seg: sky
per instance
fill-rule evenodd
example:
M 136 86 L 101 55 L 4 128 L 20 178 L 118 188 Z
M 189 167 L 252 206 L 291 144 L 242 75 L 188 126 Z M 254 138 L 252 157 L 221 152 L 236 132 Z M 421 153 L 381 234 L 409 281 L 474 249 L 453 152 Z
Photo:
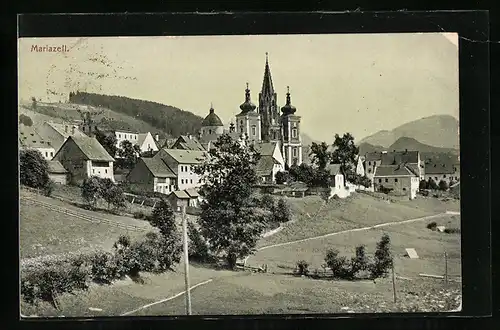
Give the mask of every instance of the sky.
M 19 101 L 29 100 L 32 96 L 47 102 L 67 101 L 68 92 L 77 90 L 112 95 L 119 95 L 171 105 L 204 117 L 212 105 L 226 126 L 239 111 L 239 106 L 244 100 L 244 91 L 248 81 L 253 102 L 258 104 L 258 94 L 261 88 L 267 51 L 274 85 L 280 107 L 285 104 L 287 86 L 290 86 L 291 100 L 301 118 L 303 132 L 316 140 L 331 142 L 335 134 L 352 133 L 357 141 L 380 130 L 389 130 L 413 120 L 437 114 L 447 114 L 458 118 L 458 37 L 456 33 L 427 33 L 399 34 L 359 34 L 210 36 L 168 37 L 23 38 L 18 41 L 19 77 Z M 32 51 L 34 46 L 66 46 L 68 51 L 64 53 L 42 52 Z

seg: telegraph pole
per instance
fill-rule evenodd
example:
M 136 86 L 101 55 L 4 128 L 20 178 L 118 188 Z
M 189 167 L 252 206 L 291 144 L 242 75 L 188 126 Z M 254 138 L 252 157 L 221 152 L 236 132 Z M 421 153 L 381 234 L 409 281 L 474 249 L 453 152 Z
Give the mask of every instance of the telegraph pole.
M 186 303 L 186 314 L 191 316 L 191 301 L 190 290 L 189 271 L 189 267 L 188 244 L 187 224 L 186 209 L 185 204 L 182 208 L 182 216 L 183 238 L 184 253 L 185 275 L 185 283 L 186 291 L 185 289 Z
M 445 278 L 444 276 L 445 282 L 445 288 L 449 287 L 448 286 L 448 273 L 447 258 L 447 254 L 445 250 L 444 254 L 445 262 Z
M 393 293 L 394 303 L 398 302 L 397 301 L 396 290 L 395 279 L 394 262 L 394 258 L 392 261 L 392 279 Z

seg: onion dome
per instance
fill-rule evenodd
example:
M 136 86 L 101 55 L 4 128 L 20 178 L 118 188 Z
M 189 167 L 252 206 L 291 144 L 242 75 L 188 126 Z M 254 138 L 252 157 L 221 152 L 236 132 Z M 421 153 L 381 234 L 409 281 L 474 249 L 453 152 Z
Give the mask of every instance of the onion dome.
M 247 87 L 245 91 L 245 102 L 240 105 L 240 110 L 241 108 L 242 113 L 246 113 L 254 111 L 256 109 L 256 105 L 251 102 L 250 97 L 250 91 L 247 82 Z
M 223 126 L 223 124 L 220 118 L 215 114 L 213 106 L 211 104 L 211 107 L 209 111 L 209 113 L 205 118 L 202 123 L 202 127 L 215 126 Z
M 294 114 L 296 111 L 296 106 L 295 108 L 292 104 L 291 106 L 291 101 L 289 89 L 289 86 L 287 86 L 287 92 L 286 105 L 281 108 L 281 110 L 283 113 L 283 115 L 287 115 Z

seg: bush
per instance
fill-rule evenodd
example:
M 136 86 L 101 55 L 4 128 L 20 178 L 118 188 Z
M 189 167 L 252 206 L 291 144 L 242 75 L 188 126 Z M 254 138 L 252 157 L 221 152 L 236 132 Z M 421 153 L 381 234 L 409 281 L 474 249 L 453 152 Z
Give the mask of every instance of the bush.
M 261 199 L 260 202 L 260 206 L 265 209 L 271 211 L 272 211 L 275 205 L 275 201 L 273 196 L 269 194 L 264 194 Z
M 449 187 L 447 182 L 445 180 L 441 180 L 439 183 L 439 189 L 443 191 L 447 191 Z
M 428 184 L 425 180 L 421 180 L 419 184 L 419 189 L 421 190 L 428 189 Z
M 370 265 L 370 261 L 368 257 L 366 255 L 365 246 L 363 245 L 359 245 L 361 246 L 356 247 L 355 257 L 351 259 L 351 267 L 350 274 L 351 278 L 354 278 L 359 272 L 364 271 L 369 269 Z
M 275 179 L 277 184 L 282 184 L 287 182 L 290 180 L 290 176 L 288 172 L 280 171 L 276 173 Z
M 32 188 L 41 189 L 45 189 L 49 184 L 50 180 L 48 172 L 48 164 L 39 151 L 35 150 L 21 150 L 19 155 L 20 177 L 20 183 L 24 185 Z
M 436 222 L 432 222 L 428 224 L 427 225 L 426 227 L 431 230 L 436 230 L 437 224 Z
M 136 219 L 145 219 L 146 217 L 146 215 L 141 211 L 137 211 L 133 213 L 133 217 Z
M 377 244 L 377 247 L 374 258 L 374 261 L 370 267 L 370 270 L 372 278 L 376 278 L 386 276 L 393 263 L 392 256 L 390 250 L 390 237 L 386 234 L 384 234 L 381 239 Z
M 53 180 L 49 180 L 45 186 L 43 187 L 43 191 L 44 195 L 50 197 L 52 194 L 55 187 L 55 184 Z
M 81 191 L 82 197 L 91 208 L 95 207 L 99 198 L 101 197 L 102 187 L 103 182 L 101 181 L 99 177 L 93 176 L 89 178 L 86 178 L 83 182 L 81 187 Z
M 278 224 L 285 223 L 289 222 L 292 218 L 292 215 L 290 207 L 286 200 L 282 198 L 280 198 L 272 209 L 272 214 L 273 222 Z
M 438 189 L 438 186 L 436 182 L 431 178 L 429 178 L 427 184 L 427 189 L 436 190 Z
M 444 231 L 444 233 L 451 234 L 455 233 L 459 233 L 462 231 L 458 228 L 445 228 Z
M 105 252 L 97 252 L 90 258 L 91 274 L 92 280 L 97 283 L 104 284 L 109 284 L 113 281 L 119 278 L 118 273 L 118 269 L 117 265 L 116 260 L 113 254 Z
M 297 272 L 300 276 L 301 275 L 307 276 L 309 273 L 309 268 L 308 270 L 309 265 L 306 261 L 302 260 L 298 261 L 296 265 L 297 265 Z
M 339 256 L 339 251 L 335 249 L 330 249 L 332 250 L 328 250 L 325 258 L 325 262 L 327 266 L 332 272 L 332 276 L 335 278 L 340 278 L 345 279 L 351 277 L 351 271 L 349 263 L 346 257 L 342 256 Z
M 188 226 L 189 248 L 189 258 L 198 261 L 207 261 L 209 258 L 209 249 L 207 241 L 203 238 L 199 230 L 195 226 L 192 222 L 188 222 Z

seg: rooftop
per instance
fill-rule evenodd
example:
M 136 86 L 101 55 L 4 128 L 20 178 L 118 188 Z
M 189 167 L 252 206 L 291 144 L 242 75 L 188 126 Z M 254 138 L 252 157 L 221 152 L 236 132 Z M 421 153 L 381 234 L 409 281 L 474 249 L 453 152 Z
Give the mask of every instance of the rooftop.
M 49 160 L 48 162 L 47 160 L 49 173 L 60 174 L 68 173 L 68 172 L 62 165 L 59 161 L 55 160 Z
M 144 158 L 144 157 L 139 159 L 143 162 L 148 169 L 153 175 L 155 177 L 159 177 L 164 178 L 168 177 L 171 178 L 175 178 L 176 176 L 172 171 L 165 163 L 161 158 Z
M 206 156 L 206 152 L 202 151 L 194 150 L 170 149 L 164 148 L 163 150 L 168 154 L 177 162 L 181 164 L 198 164 L 202 162 Z
M 23 126 L 25 125 L 19 125 L 19 141 L 20 145 L 25 147 L 32 148 L 54 148 L 49 141 L 45 141 L 36 131 L 33 127 Z
M 415 173 L 406 166 L 402 165 L 381 165 L 377 167 L 376 167 L 374 175 L 374 177 L 387 177 L 396 176 L 400 177 L 403 176 L 412 177 L 417 176 Z
M 100 161 L 107 161 L 111 162 L 115 160 L 111 157 L 104 147 L 93 137 L 88 137 L 86 136 L 82 137 L 70 136 L 66 142 L 67 143 L 69 139 L 73 140 L 82 152 L 89 160 Z

